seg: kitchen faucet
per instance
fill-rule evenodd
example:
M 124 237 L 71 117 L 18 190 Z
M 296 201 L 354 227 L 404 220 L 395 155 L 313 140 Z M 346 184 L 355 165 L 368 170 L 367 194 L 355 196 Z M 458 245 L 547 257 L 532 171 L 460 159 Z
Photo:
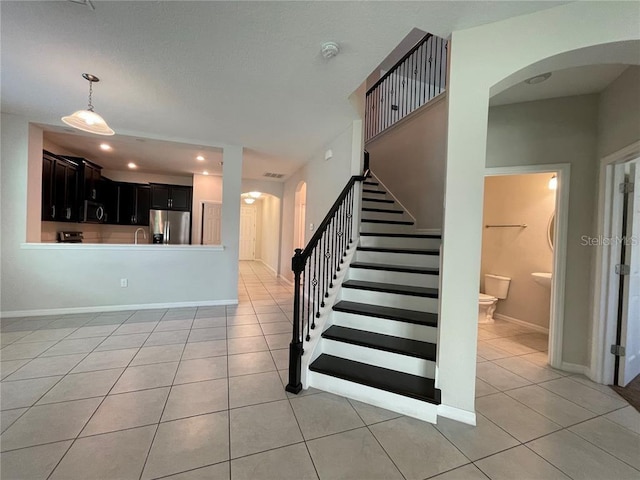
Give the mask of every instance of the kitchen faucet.
M 147 239 L 147 236 L 145 231 L 143 228 L 139 227 L 140 228 L 137 228 L 134 234 L 134 243 L 137 244 L 138 244 L 138 235 L 139 231 L 142 231 L 144 238 L 145 239 Z

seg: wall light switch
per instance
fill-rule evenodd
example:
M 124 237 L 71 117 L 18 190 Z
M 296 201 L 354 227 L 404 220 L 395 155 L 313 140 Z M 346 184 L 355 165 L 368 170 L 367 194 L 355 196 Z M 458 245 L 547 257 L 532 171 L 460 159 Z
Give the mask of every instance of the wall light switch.
M 124 288 L 127 287 L 128 287 L 128 280 L 127 278 L 124 278 L 120 279 L 120 286 Z
M 325 159 L 326 161 L 332 158 L 333 156 L 332 150 L 331 149 L 327 149 L 325 153 Z
M 309 230 L 312 231 L 314 230 L 314 224 L 312 223 L 310 223 Z

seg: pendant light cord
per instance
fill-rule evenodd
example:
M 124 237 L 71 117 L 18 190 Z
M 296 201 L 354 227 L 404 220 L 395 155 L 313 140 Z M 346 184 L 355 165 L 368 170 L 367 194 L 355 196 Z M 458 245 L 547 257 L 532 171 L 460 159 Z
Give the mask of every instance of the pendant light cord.
M 90 79 L 89 82 L 90 85 L 89 88 L 89 93 L 88 110 L 92 112 L 94 111 L 94 108 L 92 104 L 92 83 L 93 83 Z

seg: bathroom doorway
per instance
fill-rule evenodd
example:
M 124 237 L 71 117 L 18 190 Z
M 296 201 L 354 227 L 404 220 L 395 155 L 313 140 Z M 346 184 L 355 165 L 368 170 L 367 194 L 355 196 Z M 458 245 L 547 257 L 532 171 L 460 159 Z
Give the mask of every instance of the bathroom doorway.
M 482 258 L 479 305 L 478 355 L 499 356 L 508 353 L 521 356 L 542 366 L 562 367 L 562 334 L 568 205 L 569 164 L 486 168 L 485 181 Z

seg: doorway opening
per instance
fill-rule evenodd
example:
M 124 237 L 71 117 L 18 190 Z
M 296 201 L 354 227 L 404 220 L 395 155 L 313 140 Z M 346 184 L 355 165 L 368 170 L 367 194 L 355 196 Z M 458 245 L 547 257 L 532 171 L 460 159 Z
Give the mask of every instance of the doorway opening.
M 478 303 L 478 354 L 481 360 L 494 361 L 500 366 L 517 374 L 524 360 L 543 368 L 550 366 L 560 369 L 562 365 L 562 334 L 568 205 L 569 164 L 487 168 L 485 175 L 484 209 L 480 293 Z M 479 379 L 485 368 L 478 366 Z
M 305 249 L 304 248 L 306 244 L 305 237 L 306 197 L 306 189 L 307 187 L 306 182 L 302 181 L 298 185 L 296 189 L 294 203 L 295 206 L 294 211 L 294 249 L 299 248 Z
M 241 198 L 240 233 L 239 260 L 255 260 L 261 262 L 272 274 L 279 275 L 280 245 L 281 199 L 273 195 L 256 191 L 242 193 Z

